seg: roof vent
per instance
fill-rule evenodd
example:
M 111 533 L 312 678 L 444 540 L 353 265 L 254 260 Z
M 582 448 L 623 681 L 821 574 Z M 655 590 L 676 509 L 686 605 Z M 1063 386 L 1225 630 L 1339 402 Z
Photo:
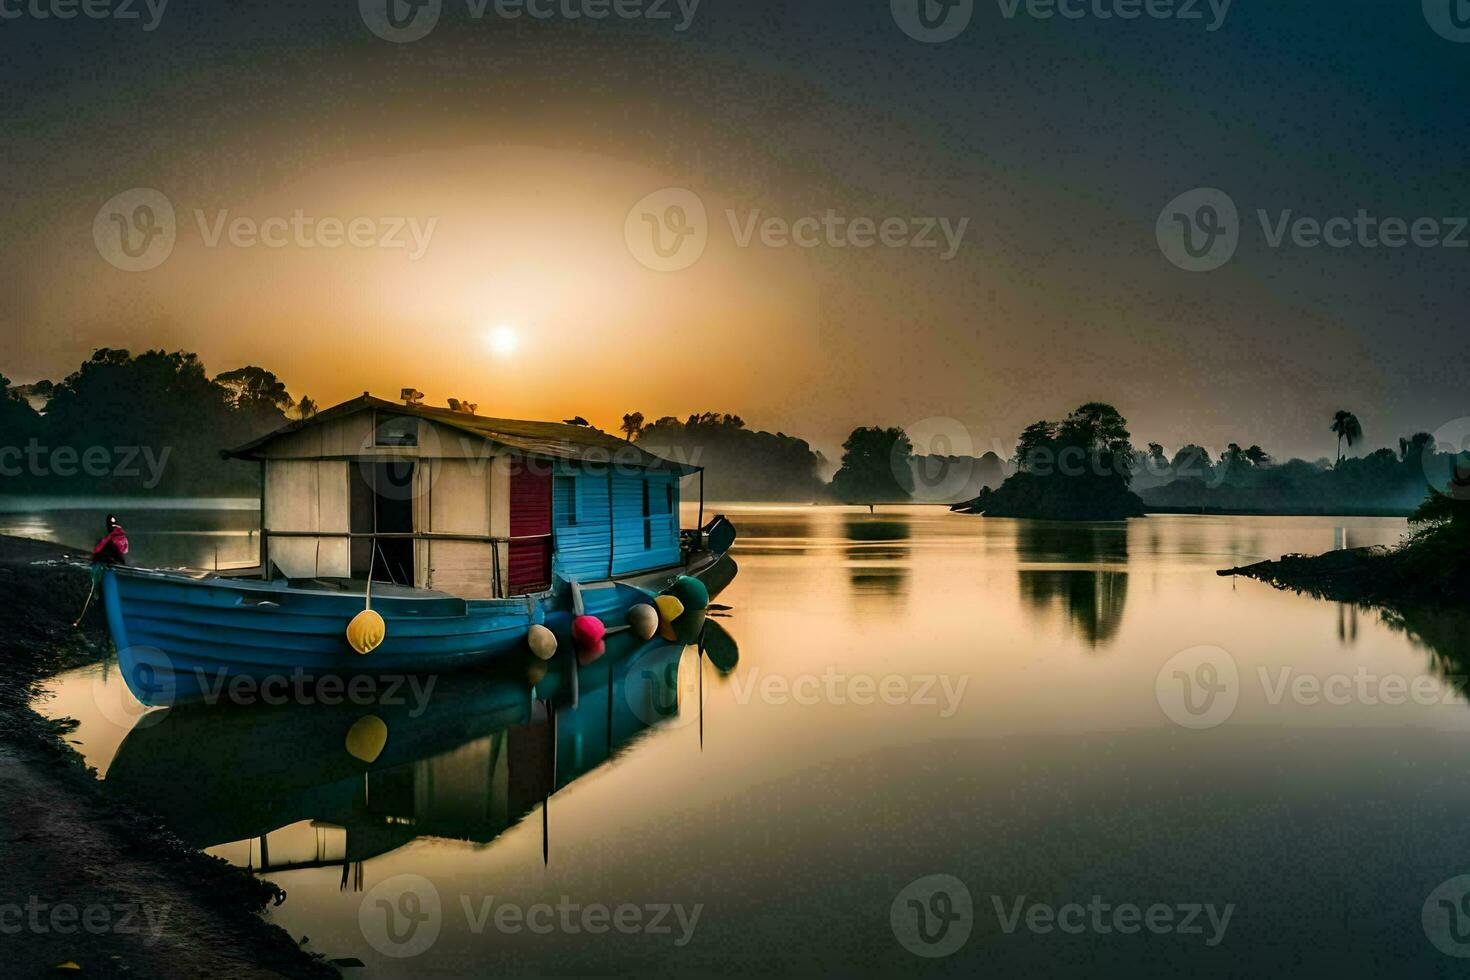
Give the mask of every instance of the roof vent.
M 411 387 L 401 388 L 400 398 L 406 405 L 413 406 L 421 404 L 425 396 L 423 392 L 417 390 Z

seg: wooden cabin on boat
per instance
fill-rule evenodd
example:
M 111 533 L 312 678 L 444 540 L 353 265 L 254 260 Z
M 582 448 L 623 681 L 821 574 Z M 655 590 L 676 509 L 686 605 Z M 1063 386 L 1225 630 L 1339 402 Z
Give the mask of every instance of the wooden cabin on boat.
M 480 417 L 466 410 L 389 402 L 365 394 L 225 453 L 228 458 L 257 461 L 262 468 L 261 569 L 266 576 L 294 579 L 370 579 L 476 599 L 539 594 L 564 581 L 592 582 L 677 566 L 681 562 L 680 480 L 700 469 L 657 457 L 615 436 L 584 426 Z

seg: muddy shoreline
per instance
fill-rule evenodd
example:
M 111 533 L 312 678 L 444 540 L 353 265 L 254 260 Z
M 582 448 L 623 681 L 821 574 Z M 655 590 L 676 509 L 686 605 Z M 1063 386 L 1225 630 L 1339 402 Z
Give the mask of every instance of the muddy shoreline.
M 43 977 L 65 962 L 77 964 L 83 977 L 336 977 L 339 971 L 301 949 L 294 938 L 257 914 L 285 896 L 276 886 L 183 844 L 156 819 L 115 801 L 65 738 L 72 726 L 44 718 L 30 707 L 39 683 L 58 672 L 103 660 L 111 649 L 103 617 L 95 598 L 79 628 L 71 627 L 87 596 L 91 580 L 78 552 L 51 544 L 0 536 L 0 727 L 0 810 L 8 816 L 0 835 L 0 859 L 6 871 L 0 883 L 0 932 L 6 940 L 5 974 Z

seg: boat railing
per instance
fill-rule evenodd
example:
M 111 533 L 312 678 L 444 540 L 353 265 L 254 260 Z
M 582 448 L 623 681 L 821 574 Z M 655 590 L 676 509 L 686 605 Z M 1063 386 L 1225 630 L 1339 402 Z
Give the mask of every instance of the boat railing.
M 267 530 L 262 532 L 261 539 L 263 555 L 268 555 L 268 542 L 270 538 L 362 541 L 369 541 L 397 540 L 483 543 L 495 545 L 492 549 L 492 590 L 496 596 L 506 596 L 506 585 L 499 546 L 552 541 L 555 535 L 549 532 L 544 534 L 505 536 L 439 532 L 352 532 Z M 266 567 L 264 556 L 260 567 Z
M 501 544 L 514 544 L 553 539 L 553 533 L 515 536 L 499 536 L 436 532 L 342 532 L 320 531 L 290 531 L 270 530 L 262 533 L 267 538 L 324 539 L 351 540 L 433 540 Z

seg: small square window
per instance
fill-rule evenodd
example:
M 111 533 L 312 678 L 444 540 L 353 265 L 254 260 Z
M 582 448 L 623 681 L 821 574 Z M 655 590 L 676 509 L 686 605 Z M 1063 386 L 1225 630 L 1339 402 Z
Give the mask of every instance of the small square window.
M 377 419 L 375 434 L 375 445 L 381 447 L 416 447 L 419 443 L 419 419 L 411 416 L 387 415 L 380 415 Z

